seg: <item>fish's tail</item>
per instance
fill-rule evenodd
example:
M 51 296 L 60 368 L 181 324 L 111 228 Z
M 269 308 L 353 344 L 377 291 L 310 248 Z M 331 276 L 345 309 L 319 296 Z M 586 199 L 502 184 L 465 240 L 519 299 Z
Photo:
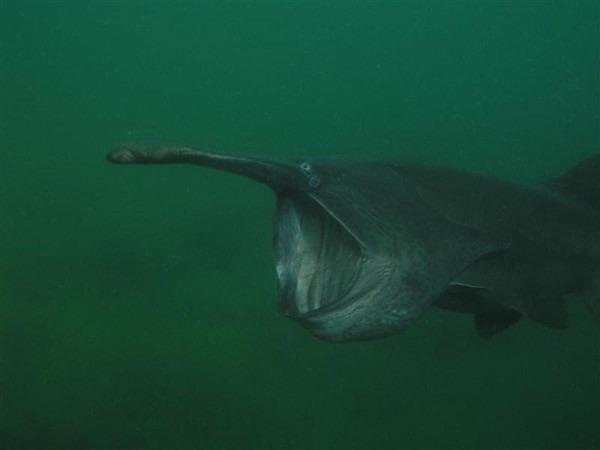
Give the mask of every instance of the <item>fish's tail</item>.
M 590 156 L 580 162 L 574 167 L 559 177 L 546 181 L 544 185 L 556 193 L 591 209 L 591 212 L 600 212 L 600 152 Z M 600 266 L 591 272 L 591 276 L 586 276 L 579 293 L 590 311 L 596 318 L 600 319 Z M 597 243 L 591 242 L 587 245 L 596 246 L 589 251 L 597 261 L 600 261 L 600 251 Z

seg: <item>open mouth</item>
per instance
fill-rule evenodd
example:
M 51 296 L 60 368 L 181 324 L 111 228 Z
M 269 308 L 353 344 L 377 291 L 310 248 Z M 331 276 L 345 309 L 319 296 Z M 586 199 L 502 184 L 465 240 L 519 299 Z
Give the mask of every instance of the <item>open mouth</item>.
M 274 246 L 279 289 L 279 302 L 281 310 L 285 315 L 298 318 L 310 316 L 332 310 L 344 303 L 359 277 L 363 258 L 359 244 L 349 232 L 317 202 L 305 194 L 286 193 L 278 195 L 275 223 Z

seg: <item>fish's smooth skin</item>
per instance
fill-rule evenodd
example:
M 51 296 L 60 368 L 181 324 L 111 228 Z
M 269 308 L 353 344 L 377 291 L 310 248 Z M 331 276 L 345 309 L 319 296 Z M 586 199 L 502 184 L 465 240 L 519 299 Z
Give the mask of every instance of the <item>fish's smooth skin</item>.
M 600 155 L 588 158 L 563 176 L 536 186 L 526 186 L 450 168 L 392 162 L 348 161 L 341 158 L 282 158 L 220 154 L 177 145 L 122 143 L 106 156 L 110 162 L 120 164 L 195 164 L 242 175 L 271 187 L 277 198 L 274 235 L 274 250 L 281 313 L 297 321 L 319 338 L 331 341 L 363 340 L 393 335 L 406 327 L 431 306 L 473 315 L 477 333 L 487 339 L 525 316 L 548 327 L 559 329 L 567 326 L 566 295 L 574 294 L 583 298 L 592 313 L 600 316 Z

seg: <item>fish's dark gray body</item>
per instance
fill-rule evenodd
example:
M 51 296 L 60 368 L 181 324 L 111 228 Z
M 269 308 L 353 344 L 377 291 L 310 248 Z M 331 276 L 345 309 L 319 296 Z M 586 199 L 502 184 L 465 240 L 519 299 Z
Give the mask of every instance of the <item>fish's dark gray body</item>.
M 580 295 L 596 316 L 600 315 L 600 158 L 595 155 L 560 177 L 533 188 L 453 169 L 391 162 L 362 162 L 328 158 L 279 158 L 225 155 L 179 146 L 124 143 L 108 154 L 108 161 L 121 164 L 150 164 L 183 163 L 202 165 L 246 176 L 269 186 L 277 196 L 274 242 L 280 309 L 320 338 L 332 341 L 362 340 L 387 336 L 400 331 L 433 305 L 452 311 L 473 314 L 478 335 L 488 338 L 519 320 L 524 315 L 545 326 L 558 329 L 567 327 L 566 295 Z

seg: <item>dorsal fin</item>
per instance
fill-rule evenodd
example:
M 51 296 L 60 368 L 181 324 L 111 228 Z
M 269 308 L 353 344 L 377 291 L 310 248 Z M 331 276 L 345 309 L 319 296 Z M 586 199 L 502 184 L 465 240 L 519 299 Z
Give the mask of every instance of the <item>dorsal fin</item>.
M 595 209 L 600 210 L 600 154 L 595 154 L 581 161 L 581 162 L 561 176 L 550 180 L 545 183 L 546 186 L 562 194 L 575 200 L 586 204 Z

